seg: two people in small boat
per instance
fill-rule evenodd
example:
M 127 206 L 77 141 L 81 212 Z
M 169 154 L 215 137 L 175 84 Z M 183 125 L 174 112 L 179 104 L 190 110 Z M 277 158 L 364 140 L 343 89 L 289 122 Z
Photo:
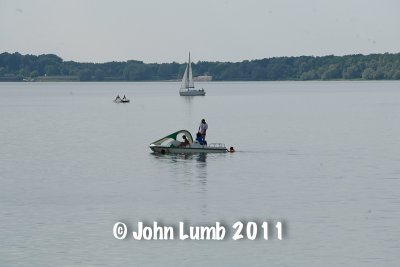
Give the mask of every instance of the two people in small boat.
M 206 119 L 202 119 L 197 133 L 195 143 L 197 142 L 198 143 L 201 145 L 203 145 L 207 146 L 207 141 L 205 140 L 207 129 L 208 131 L 208 125 L 205 120 Z M 190 146 L 190 142 L 189 141 L 185 135 L 182 136 L 183 140 L 179 146 L 182 147 Z M 228 152 L 232 152 L 230 153 L 236 152 L 234 148 L 234 147 L 231 146 L 228 150 Z
M 205 140 L 207 129 L 208 131 L 208 125 L 205 120 L 206 119 L 202 119 L 197 133 L 195 142 L 199 143 L 201 145 L 207 145 L 207 141 Z M 188 139 L 187 139 L 185 135 L 182 136 L 183 140 L 179 146 L 181 147 L 185 147 L 190 145 L 190 143 Z
M 115 100 L 116 101 L 117 101 L 121 100 L 120 96 L 118 94 Z M 123 100 L 126 100 L 126 96 L 124 95 L 122 99 Z

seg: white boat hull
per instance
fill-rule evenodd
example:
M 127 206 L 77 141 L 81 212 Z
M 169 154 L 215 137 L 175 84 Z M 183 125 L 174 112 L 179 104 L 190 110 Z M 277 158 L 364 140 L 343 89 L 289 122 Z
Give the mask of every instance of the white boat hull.
M 224 147 L 210 147 L 206 146 L 193 148 L 194 147 L 170 147 L 162 146 L 150 145 L 150 148 L 153 152 L 163 154 L 184 154 L 189 153 L 187 154 L 206 153 L 226 153 L 227 149 Z
M 178 93 L 180 93 L 180 96 L 205 96 L 205 91 L 203 90 L 182 90 Z
M 113 100 L 114 103 L 130 103 L 130 100 L 126 99 L 125 100 L 121 99 L 122 100 Z
M 208 143 L 208 145 L 203 145 L 196 141 L 193 141 L 193 138 L 190 132 L 186 130 L 179 130 L 160 139 L 150 144 L 149 147 L 152 151 L 156 153 L 167 154 L 173 153 L 177 154 L 212 153 L 223 153 L 228 152 L 224 143 Z M 182 138 L 190 144 L 183 146 L 186 142 L 177 141 Z

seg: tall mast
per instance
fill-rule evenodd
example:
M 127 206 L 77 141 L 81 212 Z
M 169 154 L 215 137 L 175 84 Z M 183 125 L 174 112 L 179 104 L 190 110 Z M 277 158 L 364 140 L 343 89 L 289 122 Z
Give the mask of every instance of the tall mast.
M 191 64 L 190 59 L 190 52 L 189 50 L 189 54 L 188 67 L 187 77 L 188 85 L 188 91 L 190 87 L 190 80 L 189 75 L 191 66 L 189 65 Z

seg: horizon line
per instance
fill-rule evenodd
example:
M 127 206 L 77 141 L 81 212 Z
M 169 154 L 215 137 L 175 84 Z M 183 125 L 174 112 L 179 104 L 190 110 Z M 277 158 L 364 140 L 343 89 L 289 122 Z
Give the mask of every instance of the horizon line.
M 317 58 L 334 56 L 334 57 L 357 56 L 355 55 L 367 56 L 372 55 L 399 54 L 400 52 L 383 52 L 379 53 L 370 53 L 366 54 L 360 53 L 349 54 L 339 55 L 332 54 L 320 55 L 311 55 L 289 56 L 278 56 L 259 58 L 248 59 L 244 59 L 240 61 L 216 61 L 198 60 L 197 62 L 207 62 L 212 63 L 210 62 L 229 63 L 241 63 L 247 61 L 254 61 L 267 59 L 280 58 L 291 58 L 310 57 Z M 134 59 L 129 59 L 124 61 L 116 60 L 107 61 L 99 62 L 92 61 L 92 62 L 88 61 L 84 61 L 66 60 L 59 55 L 54 53 L 32 54 L 29 53 L 23 54 L 17 51 L 13 52 L 4 51 L 0 53 L 0 55 L 5 53 L 12 54 L 18 53 L 22 56 L 37 56 L 48 55 L 54 55 L 61 58 L 65 62 L 72 62 L 86 64 L 102 64 L 114 62 L 118 62 L 121 63 L 131 61 L 136 61 L 141 62 L 144 64 L 170 64 L 172 63 L 185 64 L 187 61 L 180 63 L 176 61 L 168 62 L 146 62 L 142 60 Z M 191 62 L 194 63 L 195 65 L 195 62 Z

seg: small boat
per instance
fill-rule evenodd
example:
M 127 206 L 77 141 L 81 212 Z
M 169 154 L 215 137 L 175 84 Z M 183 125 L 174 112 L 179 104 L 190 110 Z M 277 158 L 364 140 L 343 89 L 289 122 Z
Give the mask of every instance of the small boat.
M 128 99 L 124 96 L 122 99 L 118 96 L 112 101 L 115 103 L 130 103 L 130 100 Z
M 211 143 L 207 145 L 202 145 L 196 141 L 194 142 L 192 136 L 189 131 L 185 130 L 180 130 L 164 137 L 150 144 L 150 148 L 153 152 L 158 153 L 164 154 L 175 153 L 224 153 L 229 151 L 227 149 L 224 143 Z M 189 142 L 189 145 L 185 146 L 181 146 L 182 142 L 178 141 L 178 138 L 182 139 L 184 135 Z
M 203 89 L 195 89 L 194 84 L 193 78 L 192 71 L 190 56 L 190 51 L 189 54 L 189 59 L 183 76 L 180 91 L 179 90 L 180 96 L 205 96 L 205 90 Z
M 130 100 L 128 99 L 116 99 L 112 101 L 115 103 L 130 103 Z

